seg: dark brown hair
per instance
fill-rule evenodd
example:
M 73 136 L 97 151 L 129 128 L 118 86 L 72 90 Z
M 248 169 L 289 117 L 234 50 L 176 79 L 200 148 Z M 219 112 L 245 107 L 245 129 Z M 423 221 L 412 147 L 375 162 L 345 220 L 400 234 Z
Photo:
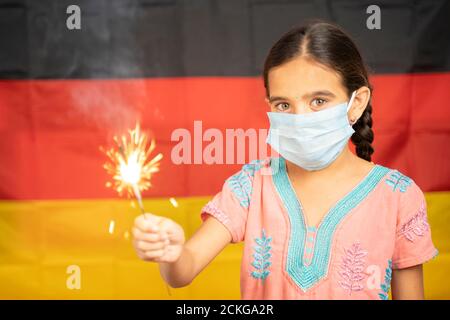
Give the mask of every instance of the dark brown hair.
M 372 87 L 369 82 L 367 69 L 363 61 L 360 53 L 352 39 L 342 30 L 338 27 L 332 24 L 324 22 L 313 22 L 301 27 L 295 27 L 283 35 L 271 48 L 265 61 L 263 75 L 266 92 L 266 96 L 269 97 L 269 91 L 268 74 L 271 68 L 278 66 L 302 55 L 308 56 L 312 58 L 316 61 L 338 72 L 342 79 L 344 87 L 345 85 L 349 97 L 354 90 L 366 85 L 372 91 Z M 372 129 L 372 110 L 371 99 L 360 118 L 352 126 L 355 131 L 351 137 L 351 141 L 355 144 L 357 156 L 371 162 L 371 156 L 374 151 L 372 144 L 374 137 Z

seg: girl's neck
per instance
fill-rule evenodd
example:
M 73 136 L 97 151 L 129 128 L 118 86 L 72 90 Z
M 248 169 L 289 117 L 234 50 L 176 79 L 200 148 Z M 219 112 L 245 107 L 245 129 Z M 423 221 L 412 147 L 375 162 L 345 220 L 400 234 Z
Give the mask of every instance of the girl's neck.
M 366 162 L 366 164 L 371 165 L 371 163 L 365 160 L 358 157 L 352 153 L 348 146 L 347 146 L 336 159 L 335 161 L 325 168 L 320 170 L 314 171 L 309 171 L 302 168 L 287 160 L 286 161 L 287 170 L 291 179 L 295 180 L 299 179 L 301 181 L 308 182 L 323 181 L 327 180 L 332 181 L 340 177 L 344 177 L 350 175 L 355 172 L 355 169 L 360 168 L 363 163 L 361 162 Z

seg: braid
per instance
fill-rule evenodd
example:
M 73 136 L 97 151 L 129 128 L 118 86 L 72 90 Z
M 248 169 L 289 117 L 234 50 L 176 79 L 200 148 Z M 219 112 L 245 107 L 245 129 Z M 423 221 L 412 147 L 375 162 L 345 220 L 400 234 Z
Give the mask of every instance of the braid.
M 368 161 L 371 161 L 371 156 L 374 150 L 371 144 L 374 139 L 374 134 L 372 128 L 372 106 L 370 100 L 363 113 L 356 123 L 352 126 L 355 131 L 351 137 L 351 141 L 355 144 L 357 156 Z

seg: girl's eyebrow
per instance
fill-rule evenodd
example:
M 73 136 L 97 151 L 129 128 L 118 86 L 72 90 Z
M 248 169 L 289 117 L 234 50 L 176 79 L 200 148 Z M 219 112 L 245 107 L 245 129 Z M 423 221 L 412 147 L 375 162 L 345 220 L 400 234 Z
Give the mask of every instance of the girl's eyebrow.
M 303 94 L 303 98 L 310 98 L 316 96 L 322 96 L 331 98 L 335 98 L 337 96 L 331 92 L 327 90 L 318 90 L 320 91 L 316 91 L 308 93 L 304 95 Z M 269 102 L 272 103 L 278 101 L 285 101 L 290 99 L 285 97 L 279 96 L 272 96 L 270 97 L 269 98 Z
M 331 92 L 327 90 L 318 90 L 320 91 L 315 91 L 304 95 L 304 97 L 322 96 L 325 96 L 330 98 L 334 98 L 337 96 Z
M 272 103 L 278 101 L 285 101 L 289 99 L 284 97 L 278 96 L 272 96 L 270 97 L 269 98 L 269 103 Z

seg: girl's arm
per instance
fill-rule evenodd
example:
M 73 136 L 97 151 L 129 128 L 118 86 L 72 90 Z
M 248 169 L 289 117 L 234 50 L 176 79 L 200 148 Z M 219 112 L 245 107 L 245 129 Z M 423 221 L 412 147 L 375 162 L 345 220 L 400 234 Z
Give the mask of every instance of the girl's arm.
M 133 244 L 138 256 L 144 261 L 155 262 L 159 263 L 160 271 L 162 277 L 171 287 L 182 287 L 188 285 L 223 249 L 232 239 L 232 235 L 224 225 L 215 218 L 208 215 L 201 226 L 186 243 L 183 228 L 177 223 L 171 219 L 147 213 L 136 218 L 133 230 Z
M 180 257 L 177 261 L 170 263 L 163 262 L 159 263 L 161 275 L 170 286 L 175 288 L 189 285 L 198 274 L 230 243 L 232 238 L 230 233 L 223 224 L 213 217 L 209 216 L 189 240 L 183 246 Z
M 420 264 L 415 266 L 403 269 L 394 269 L 392 276 L 392 300 L 420 300 L 424 299 L 423 276 L 422 264 Z

